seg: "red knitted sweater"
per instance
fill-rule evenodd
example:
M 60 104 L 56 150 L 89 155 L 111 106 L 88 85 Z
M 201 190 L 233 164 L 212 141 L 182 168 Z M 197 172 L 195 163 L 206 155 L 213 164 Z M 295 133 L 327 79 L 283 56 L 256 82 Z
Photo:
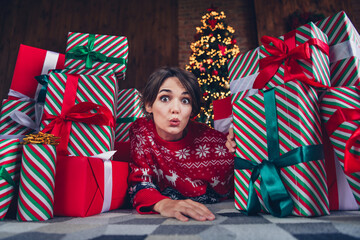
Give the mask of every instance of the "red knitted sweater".
M 187 127 L 187 133 L 185 137 L 178 141 L 171 142 L 161 139 L 158 135 L 155 128 L 154 122 L 145 118 L 139 118 L 132 125 L 130 129 L 130 136 L 132 161 L 130 164 L 131 171 L 129 177 L 130 194 L 134 207 L 141 213 L 153 213 L 149 208 L 159 201 L 165 198 L 180 199 L 188 198 L 205 203 L 216 202 L 232 194 L 233 190 L 233 155 L 229 153 L 225 145 L 226 141 L 226 136 L 219 132 L 210 128 L 204 124 L 190 121 Z

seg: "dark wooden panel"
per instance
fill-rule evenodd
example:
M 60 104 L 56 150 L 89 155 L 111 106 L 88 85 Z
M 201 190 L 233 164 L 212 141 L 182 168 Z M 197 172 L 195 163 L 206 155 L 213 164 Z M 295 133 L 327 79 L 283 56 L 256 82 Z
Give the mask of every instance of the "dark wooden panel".
M 254 0 L 259 43 L 260 43 L 260 38 L 265 35 L 268 35 L 276 37 L 282 35 L 287 32 L 285 28 L 286 26 L 286 20 L 288 16 L 297 10 L 314 12 L 322 14 L 325 16 L 329 16 L 342 10 L 346 11 L 351 19 L 351 13 L 350 0 L 282 0 Z
M 178 23 L 177 0 L 134 0 L 130 1 L 124 0 L 62 0 L 58 1 L 48 0 L 0 0 L 0 32 L 1 36 L 0 41 L 0 99 L 6 98 L 8 92 L 15 65 L 18 50 L 20 43 L 61 53 L 65 53 L 67 32 L 72 31 L 127 36 L 129 43 L 129 61 L 126 80 L 120 83 L 121 88 L 135 87 L 141 89 L 150 73 L 160 66 L 167 65 L 178 66 Z

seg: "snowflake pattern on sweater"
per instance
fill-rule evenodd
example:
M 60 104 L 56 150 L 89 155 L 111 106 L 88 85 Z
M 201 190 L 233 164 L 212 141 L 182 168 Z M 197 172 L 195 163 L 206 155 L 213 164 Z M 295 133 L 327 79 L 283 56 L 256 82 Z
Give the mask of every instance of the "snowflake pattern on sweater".
M 153 121 L 145 118 L 139 118 L 132 125 L 129 132 L 130 134 L 132 161 L 130 164 L 131 171 L 129 177 L 129 191 L 134 207 L 140 212 L 141 207 L 150 207 L 163 198 L 169 197 L 173 199 L 182 199 L 189 198 L 199 202 L 208 203 L 218 202 L 222 198 L 231 195 L 233 190 L 233 155 L 225 148 L 226 136 L 219 132 L 210 128 L 204 124 L 190 121 L 187 127 L 187 133 L 185 137 L 178 141 L 171 142 L 161 139 L 158 135 Z

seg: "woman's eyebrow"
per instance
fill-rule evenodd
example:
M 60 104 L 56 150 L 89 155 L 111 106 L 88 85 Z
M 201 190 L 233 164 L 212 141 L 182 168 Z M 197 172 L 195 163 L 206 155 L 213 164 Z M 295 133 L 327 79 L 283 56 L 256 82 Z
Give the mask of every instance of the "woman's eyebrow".
M 164 92 L 173 92 L 171 90 L 167 89 L 161 89 L 159 92 L 159 93 Z

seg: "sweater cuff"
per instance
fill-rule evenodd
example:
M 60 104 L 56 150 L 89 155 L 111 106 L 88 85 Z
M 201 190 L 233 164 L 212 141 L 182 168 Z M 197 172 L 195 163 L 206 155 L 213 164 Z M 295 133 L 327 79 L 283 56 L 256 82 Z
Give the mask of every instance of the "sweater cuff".
M 137 212 L 141 214 L 148 214 L 159 213 L 155 211 L 153 211 L 153 206 L 159 201 L 164 199 L 168 199 L 170 197 L 163 196 L 160 192 L 155 189 L 151 188 L 146 188 L 148 189 L 143 189 L 137 192 L 135 196 L 134 197 L 134 201 L 133 205 Z

